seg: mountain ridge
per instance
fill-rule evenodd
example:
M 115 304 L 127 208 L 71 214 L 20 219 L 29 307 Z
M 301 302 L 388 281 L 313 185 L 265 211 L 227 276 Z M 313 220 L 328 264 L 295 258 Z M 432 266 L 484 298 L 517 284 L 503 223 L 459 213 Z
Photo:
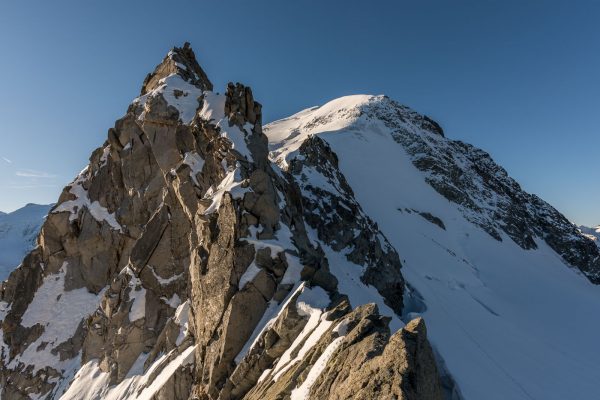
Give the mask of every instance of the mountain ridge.
M 358 201 L 401 256 L 404 276 L 411 289 L 405 297 L 406 314 L 423 316 L 428 322 L 431 341 L 444 361 L 444 365 L 456 381 L 464 398 L 561 398 L 558 394 L 578 389 L 578 398 L 594 394 L 590 385 L 594 378 L 588 374 L 577 376 L 562 371 L 558 364 L 572 362 L 566 354 L 573 355 L 586 365 L 592 365 L 600 353 L 592 336 L 578 331 L 579 343 L 573 346 L 568 333 L 558 327 L 549 311 L 578 309 L 573 316 L 588 332 L 596 332 L 598 327 L 589 316 L 598 305 L 597 288 L 592 285 L 598 254 L 591 241 L 581 236 L 576 227 L 545 202 L 523 192 L 486 153 L 470 146 L 415 127 L 408 118 L 388 118 L 403 112 L 405 107 L 375 111 L 385 118 L 372 120 L 369 116 L 348 108 L 328 110 L 324 115 L 319 114 L 323 107 L 303 111 L 289 118 L 266 126 L 265 131 L 271 142 L 272 158 L 285 168 L 294 169 L 294 160 L 310 157 L 301 147 L 307 142 L 322 142 L 339 158 L 339 167 Z M 570 261 L 570 250 L 579 247 L 584 255 L 582 259 L 587 278 Z M 568 378 L 547 382 L 547 373 Z M 545 365 L 543 374 L 534 373 L 539 365 Z M 318 182 L 307 176 L 306 183 Z M 350 116 L 345 122 L 339 116 Z
M 191 50 L 188 44 L 172 50 L 144 83 L 141 96 L 133 101 L 126 115 L 109 130 L 107 142 L 91 154 L 90 163 L 62 193 L 41 231 L 40 244 L 2 285 L 2 353 L 0 373 L 4 396 L 17 399 L 33 396 L 43 398 L 261 398 L 284 395 L 305 397 L 311 390 L 327 390 L 323 384 L 315 385 L 311 378 L 321 370 L 314 363 L 334 351 L 370 352 L 386 344 L 404 352 L 406 362 L 394 370 L 395 381 L 401 384 L 393 390 L 440 399 L 441 390 L 423 322 L 416 321 L 399 336 L 389 334 L 389 317 L 380 316 L 377 305 L 350 304 L 348 296 L 339 292 L 323 250 L 308 237 L 297 186 L 289 174 L 274 170 L 267 158 L 267 139 L 262 133 L 260 104 L 254 102 L 250 88 L 230 82 L 224 94 L 211 93 L 209 84 L 199 77 L 190 59 Z M 396 276 L 398 293 L 390 291 L 387 281 L 377 285 L 385 296 L 400 300 L 403 289 L 398 256 L 391 252 L 390 259 L 376 268 Z M 351 279 L 351 287 L 388 310 L 382 296 L 361 281 L 365 271 L 358 264 Z M 366 232 L 367 246 L 354 252 L 357 262 L 364 262 L 365 253 L 382 245 Z M 408 379 L 411 371 L 422 366 L 427 373 Z M 388 356 L 372 360 L 373 367 L 390 361 Z M 275 367 L 272 375 L 264 376 L 265 364 Z M 365 393 L 381 390 L 379 386 L 366 386 Z M 342 368 L 350 374 L 357 374 L 350 364 Z M 308 358 L 291 356 L 299 351 Z M 369 341 L 374 333 L 379 339 L 374 343 Z M 397 316 L 394 325 L 403 326 Z
M 565 380 L 546 378 L 563 374 L 578 385 L 569 392 L 581 395 L 592 393 L 593 371 L 584 369 L 600 352 L 593 338 L 594 322 L 570 315 L 582 329 L 565 335 L 566 326 L 556 326 L 555 313 L 566 315 L 572 308 L 591 312 L 600 303 L 594 284 L 598 249 L 556 210 L 524 192 L 482 151 L 445 137 L 439 124 L 383 96 L 353 96 L 262 126 L 262 108 L 246 85 L 230 83 L 222 94 L 215 93 L 188 43 L 173 49 L 144 81 L 140 95 L 109 131 L 107 141 L 92 153 L 89 164 L 63 192 L 43 226 L 38 245 L 0 287 L 1 346 L 0 375 L 3 396 L 16 399 L 165 399 L 386 398 L 448 399 L 561 397 L 567 388 Z M 530 369 L 543 360 L 545 371 Z
M 504 230 L 523 249 L 535 248 L 533 235 L 543 236 L 549 245 L 563 257 L 566 262 L 577 267 L 595 283 L 600 283 L 600 254 L 590 247 L 590 243 L 578 234 L 578 228 L 555 209 L 535 195 L 524 192 L 502 167 L 498 166 L 487 153 L 470 145 L 457 140 L 447 140 L 438 124 L 385 96 L 356 95 L 339 98 L 319 107 L 308 108 L 290 117 L 267 125 L 265 129 L 267 133 L 277 129 L 285 133 L 272 136 L 271 142 L 271 155 L 275 162 L 285 165 L 287 156 L 295 151 L 306 137 L 316 130 L 328 132 L 346 129 L 356 131 L 373 119 L 391 129 L 396 141 L 400 142 L 414 158 L 412 163 L 421 171 L 431 173 L 426 179 L 433 188 L 449 200 L 463 207 L 466 217 L 472 211 L 479 214 L 470 216 L 472 222 L 478 224 L 495 239 L 501 240 L 498 229 Z M 301 117 L 311 119 L 300 126 L 287 126 Z M 489 194 L 507 194 L 500 204 Z M 461 176 L 467 170 L 471 175 L 469 180 Z M 551 218 L 556 224 L 544 223 L 545 218 Z M 459 168 L 464 163 L 470 164 L 471 169 Z M 544 225 L 535 231 L 527 226 Z M 498 207 L 504 208 L 502 216 L 498 214 Z M 576 238 L 575 242 L 568 241 L 568 235 Z M 426 136 L 418 135 L 418 131 L 426 132 Z M 560 243 L 560 237 L 565 237 L 565 243 Z M 440 164 L 440 160 L 449 160 L 445 164 Z M 510 196 L 521 196 L 517 200 Z M 536 215 L 531 210 L 539 211 Z M 500 224 L 495 222 L 501 218 Z M 592 258 L 587 257 L 588 252 Z

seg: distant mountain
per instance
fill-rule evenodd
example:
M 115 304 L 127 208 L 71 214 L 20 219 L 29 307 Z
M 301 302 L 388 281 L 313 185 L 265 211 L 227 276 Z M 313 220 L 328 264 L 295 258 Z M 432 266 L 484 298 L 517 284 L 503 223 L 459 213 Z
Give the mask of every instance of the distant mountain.
M 580 226 L 579 229 L 581 230 L 582 234 L 595 242 L 598 247 L 600 247 L 600 225 L 597 226 L 593 228 L 584 226 Z
M 31 203 L 11 213 L 0 212 L 0 280 L 6 279 L 11 270 L 17 267 L 21 262 L 23 258 L 35 245 L 36 238 L 47 214 L 52 205 L 40 205 Z

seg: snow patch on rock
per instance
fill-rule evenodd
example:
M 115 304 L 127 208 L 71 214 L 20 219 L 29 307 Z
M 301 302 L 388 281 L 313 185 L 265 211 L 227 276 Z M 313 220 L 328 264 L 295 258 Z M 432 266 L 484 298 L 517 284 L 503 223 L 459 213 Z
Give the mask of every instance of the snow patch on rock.
M 332 341 L 325 349 L 311 368 L 307 376 L 300 386 L 299 386 L 292 391 L 290 397 L 291 400 L 304 400 L 309 399 L 309 394 L 312 387 L 323 371 L 334 353 L 342 343 L 347 331 L 347 323 L 343 321 L 332 330 L 339 335 L 339 336 Z
M 236 163 L 236 168 L 230 171 L 214 190 L 211 186 L 203 198 L 212 200 L 211 204 L 204 212 L 205 215 L 211 214 L 218 210 L 221 204 L 222 198 L 225 193 L 229 193 L 235 199 L 241 199 L 245 193 L 251 190 L 249 187 L 244 188 L 242 185 L 244 181 L 241 176 L 241 172 L 239 163 Z
M 148 98 L 161 94 L 168 104 L 178 109 L 180 121 L 185 124 L 189 124 L 195 116 L 199 105 L 199 99 L 202 95 L 202 90 L 185 80 L 179 75 L 175 73 L 164 78 L 159 81 L 159 86 L 155 89 L 146 94 L 135 99 L 134 102 L 144 106 Z M 144 119 L 145 113 L 141 113 L 140 119 Z
M 253 161 L 252 155 L 247 146 L 246 137 L 252 133 L 253 126 L 247 123 L 241 130 L 238 126 L 231 124 L 229 118 L 224 114 L 226 99 L 226 95 L 216 93 L 209 91 L 205 91 L 203 95 L 203 105 L 199 113 L 199 117 L 206 121 L 210 122 L 216 126 L 220 131 L 221 136 L 227 138 L 232 144 L 232 148 L 243 156 L 249 161 Z
M 141 282 L 138 277 L 133 277 L 129 283 L 130 287 L 129 297 L 132 302 L 129 314 L 129 320 L 132 322 L 144 318 L 146 314 L 146 289 L 142 286 Z
M 277 381 L 287 370 L 304 357 L 309 350 L 317 343 L 333 322 L 327 320 L 327 316 L 324 310 L 330 302 L 329 297 L 326 291 L 319 287 L 310 288 L 304 287 L 296 302 L 296 307 L 299 314 L 308 316 L 308 321 L 301 332 L 296 338 L 292 344 L 279 359 L 272 372 L 274 381 Z
M 189 166 L 191 170 L 190 172 L 190 176 L 195 185 L 200 186 L 197 179 L 197 175 L 201 172 L 204 165 L 204 161 L 198 153 L 194 152 L 186 152 L 184 156 L 183 163 Z
M 88 209 L 91 215 L 99 222 L 106 222 L 111 228 L 123 233 L 123 229 L 116 219 L 115 214 L 110 212 L 97 201 L 92 201 L 89 199 L 88 192 L 83 185 L 87 178 L 87 173 L 88 169 L 86 168 L 80 174 L 71 185 L 69 192 L 75 197 L 75 199 L 66 201 L 58 205 L 51 213 L 70 212 L 69 220 L 72 221 L 76 220 L 79 216 L 79 212 L 84 208 Z
M 96 310 L 103 292 L 96 295 L 83 288 L 66 291 L 64 287 L 68 265 L 65 261 L 58 273 L 46 276 L 43 283 L 37 291 L 31 303 L 22 317 L 21 325 L 26 328 L 41 324 L 44 328 L 42 335 L 34 342 L 29 345 L 24 352 L 13 359 L 7 367 L 14 369 L 21 363 L 34 366 L 34 372 L 47 366 L 57 369 L 68 366 L 69 360 L 60 360 L 60 355 L 51 353 L 57 346 L 74 336 L 75 332 L 82 320 Z
M 176 341 L 176 345 L 178 346 L 182 343 L 185 338 L 189 333 L 189 311 L 190 309 L 189 300 L 187 300 L 178 306 L 173 317 L 175 322 L 180 328 L 180 332 Z
M 92 360 L 81 367 L 67 391 L 62 395 L 61 400 L 76 400 L 84 398 L 91 400 L 152 400 L 157 393 L 169 380 L 178 369 L 193 364 L 195 346 L 190 346 L 174 357 L 176 349 L 158 358 L 145 373 L 128 375 L 122 382 L 114 386 L 109 386 L 111 374 L 101 371 L 97 360 Z

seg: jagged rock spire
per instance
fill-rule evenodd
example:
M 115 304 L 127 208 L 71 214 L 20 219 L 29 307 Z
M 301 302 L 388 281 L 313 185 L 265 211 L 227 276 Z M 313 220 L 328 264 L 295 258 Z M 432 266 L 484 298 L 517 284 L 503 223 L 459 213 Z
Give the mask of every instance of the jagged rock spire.
M 399 256 L 356 203 L 346 182 L 334 162 L 321 167 L 313 155 L 327 155 L 324 141 L 303 148 L 312 155 L 295 169 L 329 184 L 311 191 L 299 183 L 304 177 L 273 168 L 268 156 L 268 141 L 261 124 L 261 105 L 255 101 L 250 87 L 229 83 L 223 94 L 211 92 L 213 88 L 188 43 L 173 49 L 144 81 L 142 96 L 134 100 L 123 117 L 109 130 L 107 141 L 91 155 L 89 166 L 67 187 L 45 221 L 37 246 L 0 287 L 0 397 L 16 399 L 38 398 L 72 400 L 99 398 L 219 399 L 288 397 L 295 388 L 308 394 L 312 380 L 306 378 L 321 356 L 330 357 L 333 340 L 337 346 L 349 334 L 346 347 L 365 341 L 356 351 L 372 352 L 368 332 L 379 331 L 380 347 L 391 338 L 389 326 L 398 329 L 404 289 Z M 351 291 L 339 284 L 332 268 L 353 273 Z M 380 293 L 373 296 L 378 305 L 368 305 L 351 314 L 365 295 L 373 293 L 370 284 Z M 300 363 L 286 365 L 301 343 L 308 357 Z M 405 357 L 407 368 L 397 372 L 397 378 L 422 366 Z M 323 337 L 308 340 L 301 336 L 317 328 Z M 437 385 L 435 365 L 430 361 L 428 378 Z M 316 230 L 318 242 L 311 241 L 311 228 Z M 334 249 L 329 257 L 320 243 Z M 276 371 L 261 381 L 259 377 L 269 370 Z M 318 221 L 326 223 L 323 230 L 314 229 Z M 393 343 L 387 353 L 403 348 Z M 329 386 L 321 385 L 316 389 L 327 391 Z M 263 396 L 264 389 L 275 396 Z M 441 400 L 430 396 L 422 400 Z
M 191 47 L 189 42 L 185 42 L 182 48 L 175 47 L 169 51 L 161 63 L 155 68 L 154 72 L 148 74 L 145 79 L 141 91 L 141 95 L 145 94 L 159 86 L 159 81 L 164 78 L 173 74 L 177 74 L 187 81 L 193 84 L 202 90 L 212 90 L 213 86 L 206 74 L 198 63 L 194 52 Z

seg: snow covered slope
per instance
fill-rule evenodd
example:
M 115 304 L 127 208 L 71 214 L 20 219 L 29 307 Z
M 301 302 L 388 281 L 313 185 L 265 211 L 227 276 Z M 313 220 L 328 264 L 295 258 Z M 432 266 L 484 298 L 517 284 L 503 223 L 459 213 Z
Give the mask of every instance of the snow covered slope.
M 52 205 L 27 204 L 27 205 L 11 213 L 0 213 L 0 280 L 5 280 L 11 270 L 15 268 L 22 260 L 25 255 L 35 246 L 35 241 L 45 217 Z
M 557 211 L 537 197 L 526 193 L 486 153 L 469 145 L 445 138 L 440 127 L 429 119 L 382 96 L 348 96 L 266 125 L 272 159 L 285 169 L 293 169 L 294 160 L 304 160 L 308 154 L 303 148 L 308 139 L 325 141 L 337 156 L 339 167 L 364 212 L 371 217 L 398 252 L 403 264 L 403 275 L 413 292 L 405 298 L 405 314 L 411 317 L 421 313 L 427 322 L 430 339 L 457 383 L 465 399 L 585 399 L 599 396 L 600 322 L 596 317 L 600 308 L 600 288 L 589 281 L 598 281 L 598 249 Z M 321 182 L 304 175 L 305 185 L 320 186 Z
M 595 228 L 586 227 L 584 226 L 580 226 L 579 228 L 583 234 L 596 243 L 596 245 L 600 247 L 600 226 L 596 226 Z

